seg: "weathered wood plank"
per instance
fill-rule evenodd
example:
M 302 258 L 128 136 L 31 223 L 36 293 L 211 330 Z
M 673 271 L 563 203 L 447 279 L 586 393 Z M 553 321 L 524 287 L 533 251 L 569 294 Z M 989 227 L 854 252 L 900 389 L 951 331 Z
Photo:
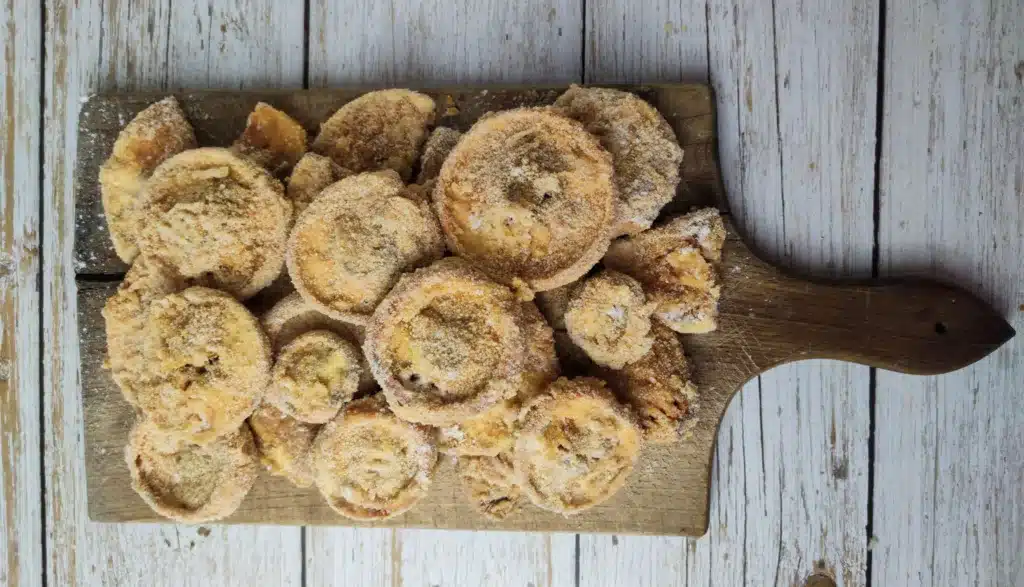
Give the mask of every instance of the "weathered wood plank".
M 880 271 L 883 275 L 912 272 L 936 276 L 978 291 L 1008 317 L 1018 331 L 1018 338 L 981 363 L 950 375 L 922 380 L 878 372 L 875 440 L 873 585 L 1024 585 L 1024 470 L 1024 347 L 1019 333 L 1024 331 L 1024 244 L 1024 167 L 1019 156 L 1024 150 L 1024 4 L 1016 0 L 930 2 L 916 1 L 889 3 L 886 24 L 884 116 L 879 225 Z
M 422 2 L 358 0 L 343 6 L 324 0 L 311 1 L 309 72 L 310 87 L 434 85 L 517 83 L 543 84 L 579 81 L 581 76 L 582 2 L 567 0 L 542 0 L 538 2 L 456 1 L 431 0 Z
M 396 530 L 395 542 L 399 551 L 392 554 L 400 559 L 401 585 L 484 585 L 535 586 L 572 584 L 574 569 L 574 536 L 570 534 L 527 534 L 500 532 L 486 533 L 460 531 L 456 532 L 424 530 Z
M 690 59 L 667 68 L 649 62 L 651 56 L 666 53 L 634 47 L 632 56 L 606 56 L 629 43 L 588 42 L 588 80 L 623 79 L 636 75 L 703 75 L 710 55 L 710 78 L 716 91 L 720 153 L 730 206 L 749 242 L 768 258 L 804 272 L 828 275 L 868 275 L 872 243 L 873 132 L 877 38 L 877 5 L 850 1 L 821 6 L 797 1 L 709 0 L 707 29 L 687 24 L 691 47 L 669 52 Z M 582 536 L 581 566 L 584 584 L 630 584 L 638 576 L 657 582 L 719 585 L 799 583 L 821 567 L 835 574 L 840 585 L 861 585 L 865 583 L 867 498 L 868 369 L 817 362 L 779 367 L 746 386 L 722 421 L 713 477 L 711 523 L 708 535 L 698 540 Z M 678 3 L 610 10 L 607 2 L 590 3 L 587 16 L 600 21 L 587 29 L 600 38 L 652 39 L 640 31 L 659 28 L 658 46 L 683 33 L 667 15 Z M 683 10 L 684 15 L 704 14 L 704 1 Z
M 297 585 L 301 578 L 300 529 L 217 528 L 209 530 L 167 525 L 100 525 L 87 520 L 82 411 L 79 397 L 78 350 L 72 240 L 75 224 L 73 181 L 79 99 L 87 94 L 118 89 L 167 89 L 186 87 L 296 86 L 301 84 L 303 19 L 302 4 L 249 0 L 222 9 L 203 1 L 145 4 L 84 1 L 72 6 L 60 0 L 47 1 L 44 230 L 44 335 L 47 359 L 44 365 L 46 524 L 48 543 L 47 578 L 51 585 L 96 584 L 205 585 L 210 584 Z M 289 39 L 279 48 L 272 39 Z
M 390 529 L 350 528 L 337 528 L 329 530 L 312 528 L 306 528 L 306 549 L 305 560 L 307 584 L 317 586 L 337 585 L 342 586 L 355 585 L 371 587 L 377 586 L 400 587 L 402 583 L 400 566 L 401 552 L 395 531 Z
M 40 28 L 42 12 L 37 2 L 16 0 L 0 5 L 0 32 L 5 58 L 5 75 L 0 81 L 0 243 L 0 530 L 0 585 L 36 585 L 42 581 L 43 550 L 40 427 L 39 359 L 40 329 L 39 255 L 40 205 L 39 129 L 41 118 L 39 91 L 42 73 Z
M 588 0 L 586 18 L 585 75 L 588 83 L 707 82 L 708 67 L 706 0 L 659 0 L 651 2 L 633 2 L 629 0 Z
M 343 11 L 331 2 L 315 0 L 310 4 L 309 75 L 311 87 L 449 84 L 577 82 L 582 80 L 582 3 L 568 0 L 549 0 L 527 3 L 493 1 L 419 2 L 361 0 Z M 374 552 L 391 552 L 391 566 L 387 575 L 375 568 L 377 558 L 353 559 L 342 571 L 341 578 L 374 578 L 361 584 L 420 585 L 424 584 L 565 585 L 573 583 L 575 568 L 575 541 L 573 535 L 498 534 L 308 528 L 307 576 L 329 577 L 332 569 L 337 573 L 336 553 L 366 548 Z M 525 577 L 547 577 L 544 581 L 519 580 Z M 480 555 L 482 551 L 496 554 L 494 560 Z M 351 42 L 336 43 L 340 37 Z

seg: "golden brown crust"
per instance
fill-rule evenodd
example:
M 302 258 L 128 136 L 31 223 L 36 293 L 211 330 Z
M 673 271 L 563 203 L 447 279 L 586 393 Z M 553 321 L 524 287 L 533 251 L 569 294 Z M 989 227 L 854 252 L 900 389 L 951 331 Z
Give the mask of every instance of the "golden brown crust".
M 313 305 L 306 302 L 298 292 L 293 292 L 281 300 L 265 313 L 261 320 L 261 324 L 271 342 L 275 353 L 298 336 L 313 330 L 329 330 L 360 346 L 364 338 L 364 328 L 356 325 L 334 319 L 318 311 Z
M 638 421 L 646 441 L 659 444 L 674 442 L 685 436 L 688 429 L 695 425 L 694 413 L 697 407 L 697 387 L 692 381 L 689 367 L 679 336 L 670 329 L 655 323 L 651 332 L 655 341 L 648 353 L 641 359 L 627 366 L 620 371 L 604 370 L 603 374 L 620 399 L 632 406 L 638 417 Z
M 568 303 L 564 318 L 567 330 L 572 339 L 595 363 L 617 369 L 638 360 L 648 352 L 654 340 L 648 335 L 651 327 L 651 315 L 656 305 L 647 301 L 640 283 L 625 274 L 610 270 L 605 270 L 583 280 L 573 291 Z
M 516 393 L 522 381 L 525 345 L 518 308 L 513 294 L 508 288 L 493 282 L 459 258 L 446 258 L 403 278 L 380 304 L 369 323 L 364 348 L 370 366 L 392 409 L 403 419 L 438 426 L 450 426 L 482 413 Z
M 312 146 L 314 151 L 330 157 L 340 166 L 354 173 L 390 169 L 399 173 L 403 180 L 409 180 L 421 148 L 427 136 L 428 128 L 434 122 L 435 102 L 428 96 L 404 88 L 368 92 L 343 106 L 321 125 L 320 132 Z
M 435 182 L 434 180 L 428 180 L 421 184 L 410 184 L 406 186 L 403 195 L 406 198 L 415 202 L 424 202 L 429 204 L 431 200 L 431 196 Z
M 657 304 L 654 317 L 679 333 L 701 333 L 713 331 L 717 326 L 718 301 L 721 293 L 719 280 L 715 266 L 720 259 L 725 237 L 724 223 L 715 208 L 704 208 L 670 220 L 664 224 L 631 237 L 616 240 L 611 246 L 604 260 L 606 266 L 627 274 L 640 281 L 648 298 Z
M 260 322 L 270 341 L 274 354 L 301 334 L 315 330 L 328 330 L 350 342 L 359 350 L 360 366 L 360 373 L 358 390 L 359 394 L 367 394 L 379 388 L 361 351 L 365 335 L 363 327 L 336 320 L 322 313 L 303 299 L 297 291 L 282 299 L 263 315 Z
M 437 454 L 429 429 L 400 420 L 388 408 L 382 396 L 378 395 L 349 403 L 337 417 L 325 425 L 314 442 L 312 453 L 313 472 L 316 485 L 332 509 L 346 517 L 357 520 L 381 520 L 396 516 L 408 510 L 427 494 L 437 459 Z
M 336 164 L 330 158 L 310 152 L 302 156 L 295 165 L 287 182 L 287 195 L 294 207 L 296 218 L 325 188 L 339 180 L 352 174 Z
M 560 366 L 556 354 L 552 331 L 532 302 L 520 303 L 520 324 L 525 340 L 524 368 L 520 386 L 513 397 L 497 404 L 481 414 L 468 418 L 460 423 L 438 429 L 438 445 L 441 452 L 462 456 L 492 456 L 511 450 L 514 440 L 515 421 L 524 402 L 538 394 L 560 375 Z
M 679 167 L 683 157 L 683 152 L 670 125 L 653 106 L 632 93 L 608 88 L 589 88 L 573 85 L 555 101 L 555 106 L 570 117 L 583 123 L 587 131 L 595 135 L 612 156 L 615 172 L 615 182 L 618 202 L 614 235 L 636 234 L 650 227 L 657 217 L 662 207 L 674 198 L 679 179 Z
M 639 455 L 641 436 L 631 412 L 617 401 L 601 380 L 588 377 L 574 379 L 560 378 L 523 407 L 519 420 L 519 433 L 513 456 L 515 471 L 524 492 L 537 507 L 568 515 L 573 515 L 607 500 L 623 486 Z
M 503 451 L 509 450 L 514 442 L 514 425 L 518 412 L 518 403 L 513 399 L 500 402 L 480 414 L 467 418 L 459 423 L 437 429 L 437 437 L 438 450 L 443 453 L 460 456 L 493 456 Z
M 139 201 L 145 182 L 157 166 L 173 155 L 196 146 L 196 139 L 192 128 L 174 97 L 170 96 L 149 106 L 138 114 L 119 134 L 110 156 L 99 170 L 99 181 L 104 213 L 115 251 L 122 260 L 130 263 L 138 253 L 137 239 L 142 226 L 140 222 Z
M 307 134 L 305 129 L 289 115 L 263 102 L 258 102 L 248 117 L 246 127 L 243 132 L 231 147 L 232 151 L 279 176 L 287 173 L 300 159 L 306 151 L 307 143 Z
M 471 456 L 463 457 L 458 460 L 458 470 L 464 491 L 472 504 L 486 517 L 497 520 L 502 520 L 519 511 L 523 504 L 522 492 L 515 475 L 510 453 L 502 453 L 495 456 Z
M 179 293 L 171 294 L 153 302 L 145 326 L 145 375 L 135 392 L 136 404 L 156 428 L 169 437 L 202 444 L 237 429 L 259 403 L 269 379 L 270 365 L 269 342 L 256 321 L 246 308 L 226 293 L 202 287 L 191 287 Z
M 137 387 L 142 384 L 146 366 L 144 357 L 145 325 L 152 303 L 163 296 L 186 289 L 186 282 L 158 261 L 143 256 L 137 258 L 116 291 L 106 302 L 102 311 L 105 323 L 107 342 L 107 359 L 104 366 L 110 369 L 111 375 L 127 402 L 136 406 L 135 396 Z
M 543 391 L 548 385 L 558 378 L 561 370 L 556 352 L 553 331 L 533 302 L 521 302 L 520 307 L 520 322 L 526 343 L 524 371 L 523 380 L 517 396 L 523 400 L 531 398 Z
M 331 185 L 300 215 L 289 239 L 287 261 L 289 273 L 297 290 L 305 300 L 322 312 L 336 319 L 363 325 L 380 301 L 396 282 L 402 273 L 430 263 L 443 255 L 443 242 L 438 224 L 428 204 L 403 198 L 405 186 L 392 170 L 351 176 Z
M 581 125 L 544 107 L 506 111 L 480 119 L 461 140 L 445 161 L 433 193 L 435 207 L 450 248 L 499 281 L 512 285 L 528 300 L 534 292 L 555 288 L 579 278 L 598 262 L 609 244 L 614 208 L 611 157 Z
M 298 487 L 310 487 L 313 483 L 310 453 L 313 441 L 320 429 L 318 425 L 301 422 L 266 403 L 262 403 L 250 417 L 248 421 L 253 433 L 260 460 L 271 474 L 284 477 Z
M 125 458 L 131 475 L 132 487 L 157 514 L 179 522 L 196 523 L 218 520 L 230 515 L 238 508 L 253 485 L 258 475 L 258 463 L 252 434 L 246 425 L 202 446 L 189 443 L 180 443 L 165 437 L 146 420 L 138 420 L 132 430 L 125 451 Z
M 361 368 L 361 359 L 359 350 L 347 340 L 328 330 L 314 330 L 300 335 L 283 347 L 276 357 L 271 373 L 271 379 L 263 401 L 273 405 L 283 412 L 303 422 L 317 424 L 325 423 L 334 417 L 342 406 L 352 399 L 357 390 Z
M 418 184 L 423 184 L 430 180 L 434 180 L 439 174 L 443 163 L 463 135 L 459 131 L 445 127 L 437 127 L 431 133 L 424 144 L 423 153 L 420 159 L 420 167 L 416 182 Z
M 156 169 L 145 188 L 140 206 L 145 227 L 140 234 L 139 245 L 143 253 L 157 258 L 186 278 L 200 284 L 227 291 L 241 299 L 247 298 L 269 285 L 278 277 L 284 264 L 284 249 L 292 216 L 291 204 L 284 198 L 282 185 L 265 170 L 225 149 L 201 148 L 183 152 L 167 160 Z

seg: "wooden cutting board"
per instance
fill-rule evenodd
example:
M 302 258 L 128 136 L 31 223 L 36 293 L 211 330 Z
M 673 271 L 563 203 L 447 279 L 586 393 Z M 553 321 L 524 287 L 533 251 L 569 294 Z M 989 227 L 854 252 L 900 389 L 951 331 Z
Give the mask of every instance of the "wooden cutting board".
M 912 374 L 936 374 L 959 369 L 985 356 L 1015 335 L 1013 329 L 987 306 L 963 290 L 926 281 L 865 281 L 845 283 L 807 280 L 790 276 L 755 257 L 726 218 L 729 231 L 722 262 L 723 292 L 719 330 L 711 334 L 683 336 L 683 343 L 693 362 L 700 395 L 693 435 L 681 443 L 646 447 L 626 486 L 609 501 L 568 519 L 530 506 L 500 523 L 478 515 L 465 498 L 451 462 L 442 460 L 428 497 L 409 512 L 386 522 L 360 523 L 336 515 L 314 489 L 300 489 L 264 473 L 238 511 L 224 523 L 255 523 L 623 533 L 700 536 L 708 526 L 710 469 L 718 427 L 729 401 L 746 381 L 781 363 L 814 358 L 846 360 Z M 113 252 L 103 217 L 96 177 L 121 127 L 163 93 L 96 95 L 85 102 L 80 117 L 76 185 L 77 222 L 75 260 L 77 272 L 82 394 L 84 404 L 89 516 L 94 520 L 112 522 L 160 520 L 132 490 L 122 451 L 135 415 L 101 365 L 105 354 L 105 333 L 101 310 L 106 298 L 114 292 L 126 268 Z M 670 214 L 698 205 L 717 205 L 724 213 L 728 209 L 716 158 L 714 101 L 710 88 L 703 85 L 657 85 L 627 88 L 655 105 L 670 123 L 685 151 L 678 194 L 665 213 Z M 203 146 L 229 145 L 244 127 L 246 116 L 258 101 L 265 101 L 291 114 L 314 135 L 320 121 L 366 89 L 248 92 L 205 91 L 176 93 Z M 469 89 L 426 89 L 440 104 L 439 124 L 465 130 L 485 111 L 552 103 L 565 87 L 522 88 L 490 87 Z M 266 296 L 251 303 L 256 312 L 275 300 Z

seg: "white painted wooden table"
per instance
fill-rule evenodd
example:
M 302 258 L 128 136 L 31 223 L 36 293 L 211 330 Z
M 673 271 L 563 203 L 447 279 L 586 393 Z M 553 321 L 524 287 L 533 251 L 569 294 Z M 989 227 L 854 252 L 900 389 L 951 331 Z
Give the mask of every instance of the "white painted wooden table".
M 945 377 L 913 378 L 828 361 L 780 367 L 746 386 L 722 425 L 713 477 L 712 528 L 703 539 L 299 528 L 96 524 L 87 520 L 77 357 L 74 270 L 70 262 L 75 215 L 72 192 L 76 121 L 81 97 L 102 90 L 390 85 L 425 83 L 711 81 L 717 93 L 721 158 L 733 211 L 760 252 L 784 265 L 812 273 L 859 276 L 922 273 L 964 284 L 991 302 L 1024 333 L 1024 1 L 1018 0 L 570 0 L 370 0 L 286 2 L 273 0 L 63 1 L 7 0 L 0 9 L 5 74 L 0 82 L 0 484 L 0 585 L 794 585 L 817 571 L 833 574 L 838 585 L 1024 585 L 1024 343 L 1019 338 L 974 367 Z

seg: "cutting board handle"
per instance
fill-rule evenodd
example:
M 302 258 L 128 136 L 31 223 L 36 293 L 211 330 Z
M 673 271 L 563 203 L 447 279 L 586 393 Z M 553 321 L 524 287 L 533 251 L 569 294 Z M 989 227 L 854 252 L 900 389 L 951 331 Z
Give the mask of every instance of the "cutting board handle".
M 770 348 L 765 354 L 771 363 L 778 364 L 810 358 L 839 359 L 910 374 L 929 375 L 955 371 L 981 359 L 1015 336 L 1015 330 L 986 303 L 961 288 L 920 279 L 875 280 L 868 282 L 818 282 L 785 275 L 776 271 L 761 307 L 749 309 L 745 320 L 759 322 L 755 330 L 769 341 Z

